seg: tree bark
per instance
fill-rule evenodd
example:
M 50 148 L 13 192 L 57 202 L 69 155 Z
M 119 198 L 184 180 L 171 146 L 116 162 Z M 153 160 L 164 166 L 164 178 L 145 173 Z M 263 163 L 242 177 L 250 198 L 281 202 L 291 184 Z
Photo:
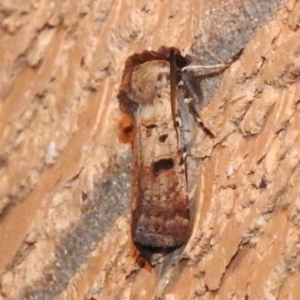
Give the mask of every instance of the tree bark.
M 184 1 L 59 1 L 27 1 L 4 1 L 0 6 L 1 25 L 0 46 L 0 256 L 0 299 L 263 299 L 298 299 L 300 257 L 299 253 L 300 235 L 299 163 L 300 157 L 299 119 L 300 86 L 299 33 L 300 1 Z M 126 57 L 148 48 L 157 49 L 160 45 L 173 46 L 198 57 L 199 63 L 208 65 L 238 57 L 222 75 L 201 81 L 201 86 L 206 105 L 200 113 L 201 122 L 194 141 L 193 158 L 197 165 L 188 175 L 196 184 L 191 201 L 193 205 L 193 231 L 188 243 L 152 268 L 142 267 L 130 242 L 129 218 L 131 150 L 117 139 L 117 125 L 120 113 L 116 96 Z

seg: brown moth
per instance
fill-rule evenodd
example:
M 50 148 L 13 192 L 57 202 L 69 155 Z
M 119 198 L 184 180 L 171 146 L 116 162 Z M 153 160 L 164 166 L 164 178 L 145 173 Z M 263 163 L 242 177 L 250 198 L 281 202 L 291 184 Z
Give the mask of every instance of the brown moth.
M 188 193 L 185 153 L 190 133 L 184 127 L 188 122 L 183 125 L 181 121 L 181 115 L 191 115 L 195 110 L 191 104 L 191 94 L 197 94 L 196 90 L 189 89 L 181 82 L 183 75 L 182 70 L 188 63 L 188 59 L 180 54 L 179 49 L 162 47 L 157 51 L 145 51 L 140 54 L 135 54 L 129 57 L 126 61 L 118 96 L 120 108 L 122 112 L 132 117 L 133 124 L 124 127 L 125 135 L 127 131 L 133 134 L 133 168 L 131 214 L 131 230 L 133 242 L 140 249 L 144 247 L 159 248 L 169 248 L 179 246 L 187 242 L 191 231 L 190 208 Z

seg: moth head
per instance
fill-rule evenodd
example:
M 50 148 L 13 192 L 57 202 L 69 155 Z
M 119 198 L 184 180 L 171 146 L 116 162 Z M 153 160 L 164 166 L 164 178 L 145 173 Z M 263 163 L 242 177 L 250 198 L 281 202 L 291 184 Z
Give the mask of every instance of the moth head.
M 157 90 L 163 86 L 170 77 L 170 64 L 175 58 L 176 66 L 179 69 L 187 65 L 187 61 L 180 53 L 179 48 L 162 46 L 156 51 L 150 51 L 146 50 L 141 53 L 136 53 L 128 57 L 126 60 L 121 82 L 118 92 L 117 97 L 119 101 L 120 110 L 133 116 L 134 116 L 140 105 L 147 105 L 151 104 Z

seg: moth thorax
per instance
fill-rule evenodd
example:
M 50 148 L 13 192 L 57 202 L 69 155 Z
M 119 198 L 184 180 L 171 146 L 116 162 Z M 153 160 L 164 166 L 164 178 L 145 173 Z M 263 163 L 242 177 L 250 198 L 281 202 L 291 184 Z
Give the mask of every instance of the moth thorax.
M 150 104 L 155 96 L 158 88 L 167 84 L 170 74 L 170 66 L 168 61 L 164 60 L 154 60 L 135 66 L 132 74 L 131 87 L 131 95 L 132 99 L 137 102 L 143 104 Z

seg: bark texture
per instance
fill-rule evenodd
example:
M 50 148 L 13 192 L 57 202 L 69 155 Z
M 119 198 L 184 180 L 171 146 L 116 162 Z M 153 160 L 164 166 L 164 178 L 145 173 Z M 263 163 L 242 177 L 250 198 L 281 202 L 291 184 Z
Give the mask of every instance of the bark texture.
M 3 0 L 0 7 L 0 299 L 271 299 L 298 299 L 300 279 L 300 200 L 299 196 L 300 176 L 300 81 L 300 1 L 247 1 L 243 0 L 185 1 L 93 1 Z M 207 104 L 200 114 L 202 123 L 195 137 L 193 155 L 199 166 L 188 176 L 197 183 L 193 198 L 194 208 L 194 229 L 190 239 L 183 249 L 172 254 L 172 259 L 167 258 L 154 269 L 142 268 L 137 262 L 130 245 L 129 206 L 131 153 L 128 147 L 117 140 L 117 125 L 120 114 L 116 97 L 125 60 L 129 55 L 150 48 L 156 50 L 160 45 L 173 46 L 198 56 L 201 65 L 226 61 L 244 49 L 238 58 L 221 76 L 202 81 L 203 95 Z

